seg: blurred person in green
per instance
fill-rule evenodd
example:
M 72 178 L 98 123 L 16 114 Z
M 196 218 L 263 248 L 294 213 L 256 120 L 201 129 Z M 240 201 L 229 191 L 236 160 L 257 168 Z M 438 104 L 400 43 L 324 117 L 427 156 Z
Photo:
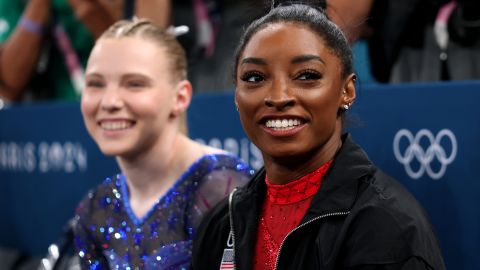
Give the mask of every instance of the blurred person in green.
M 95 39 L 112 24 L 123 17 L 126 0 L 0 0 L 0 98 L 8 102 L 47 100 L 77 100 L 80 96 L 83 85 L 83 70 Z M 135 15 L 142 17 L 148 17 L 162 26 L 167 26 L 169 7 L 165 7 L 166 0 L 151 0 L 147 1 L 135 1 Z M 152 15 L 152 10 L 160 11 Z

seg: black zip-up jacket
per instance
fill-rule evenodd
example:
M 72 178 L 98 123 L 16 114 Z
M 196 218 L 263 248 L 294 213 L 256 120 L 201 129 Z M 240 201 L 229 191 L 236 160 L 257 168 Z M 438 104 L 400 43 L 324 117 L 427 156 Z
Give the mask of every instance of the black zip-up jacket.
M 423 209 L 409 192 L 400 184 L 375 167 L 360 147 L 353 142 L 349 135 L 344 135 L 342 148 L 338 152 L 300 225 L 286 236 L 279 251 L 276 269 L 319 269 L 323 270 L 342 269 L 364 270 L 369 269 L 403 269 L 407 270 L 426 269 L 444 270 L 445 266 L 435 235 Z M 262 168 L 248 185 L 235 191 L 229 198 L 218 205 L 206 216 L 198 230 L 193 249 L 192 269 L 219 269 L 223 253 L 226 248 L 229 235 L 232 229 L 235 270 L 251 269 L 256 241 L 258 222 L 266 192 L 265 172 Z M 233 221 L 232 227 L 229 220 Z

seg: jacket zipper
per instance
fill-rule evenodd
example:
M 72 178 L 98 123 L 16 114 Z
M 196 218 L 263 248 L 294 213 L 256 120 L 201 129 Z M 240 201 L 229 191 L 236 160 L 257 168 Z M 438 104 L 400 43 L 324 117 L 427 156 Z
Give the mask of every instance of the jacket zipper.
M 233 270 L 237 269 L 236 268 L 235 259 L 235 236 L 233 222 L 233 214 L 232 207 L 233 197 L 234 193 L 238 190 L 235 187 L 229 195 L 229 211 L 230 227 L 230 231 L 229 236 L 227 242 L 227 247 L 231 247 L 232 248 L 233 256 Z
M 324 218 L 334 216 L 338 216 L 347 215 L 351 212 L 349 211 L 346 211 L 342 212 L 334 212 L 325 214 L 312 219 L 298 226 L 289 232 L 284 238 L 279 248 L 276 260 L 274 269 L 276 270 L 278 266 L 280 256 L 282 248 L 285 242 L 289 235 L 301 228 L 311 223 Z

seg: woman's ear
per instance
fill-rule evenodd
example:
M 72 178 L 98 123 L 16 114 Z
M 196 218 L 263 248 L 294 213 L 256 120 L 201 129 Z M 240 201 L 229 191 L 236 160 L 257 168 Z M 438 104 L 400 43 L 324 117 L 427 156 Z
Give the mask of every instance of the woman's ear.
M 347 111 L 354 102 L 356 97 L 356 90 L 355 85 L 356 79 L 356 75 L 352 73 L 352 74 L 349 75 L 345 81 L 344 87 L 342 91 L 341 108 L 342 109 Z
M 191 83 L 187 80 L 182 80 L 177 84 L 176 89 L 174 100 L 174 104 L 172 110 L 172 116 L 177 116 L 183 114 L 187 109 L 188 108 L 191 101 L 192 95 L 192 87 Z

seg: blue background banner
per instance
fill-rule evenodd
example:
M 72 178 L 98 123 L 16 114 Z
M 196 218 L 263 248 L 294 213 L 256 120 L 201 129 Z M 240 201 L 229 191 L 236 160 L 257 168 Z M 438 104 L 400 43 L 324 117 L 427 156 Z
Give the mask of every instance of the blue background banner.
M 457 83 L 359 87 L 357 100 L 349 114 L 347 129 L 378 166 L 401 182 L 416 196 L 428 213 L 436 230 L 448 269 L 480 269 L 480 209 L 480 181 L 476 173 L 476 165 L 480 163 L 480 121 L 476 106 L 480 98 L 480 81 Z M 103 156 L 88 135 L 83 125 L 78 103 L 56 103 L 6 108 L 0 112 L 0 246 L 16 248 L 30 254 L 43 255 L 48 245 L 60 237 L 61 229 L 72 215 L 76 205 L 86 192 L 105 178 L 119 171 L 114 159 Z M 223 148 L 239 156 L 257 169 L 263 164 L 259 150 L 245 137 L 233 103 L 233 94 L 205 94 L 195 96 L 188 115 L 190 137 L 208 144 Z

